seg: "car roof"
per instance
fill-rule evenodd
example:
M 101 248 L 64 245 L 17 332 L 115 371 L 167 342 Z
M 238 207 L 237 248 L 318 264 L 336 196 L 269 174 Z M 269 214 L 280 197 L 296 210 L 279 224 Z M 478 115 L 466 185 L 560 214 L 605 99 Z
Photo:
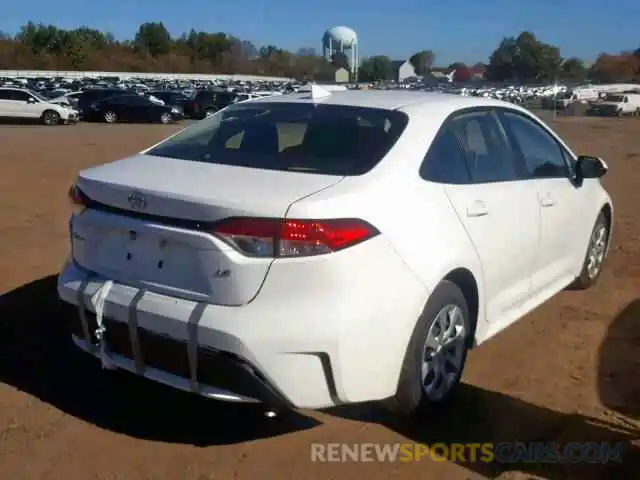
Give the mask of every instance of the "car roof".
M 451 111 L 472 107 L 493 106 L 506 106 L 517 109 L 513 104 L 498 100 L 481 97 L 469 97 L 445 93 L 399 90 L 347 90 L 345 91 L 332 91 L 328 96 L 315 100 L 316 103 L 347 106 L 409 111 L 415 108 L 420 108 L 428 106 Z M 309 92 L 270 96 L 256 99 L 251 103 L 314 103 Z
M 409 90 L 347 90 L 343 91 L 331 91 L 330 95 L 315 100 L 316 103 L 331 105 L 339 105 L 357 107 L 379 108 L 386 110 L 400 110 L 410 115 L 414 113 L 424 113 L 427 106 L 431 112 L 439 112 L 445 115 L 464 109 L 474 107 L 501 107 L 520 111 L 524 109 L 511 103 L 491 98 L 479 97 L 469 97 L 447 93 L 415 91 Z M 309 91 L 302 93 L 296 93 L 281 95 L 276 95 L 253 99 L 250 103 L 314 103 Z

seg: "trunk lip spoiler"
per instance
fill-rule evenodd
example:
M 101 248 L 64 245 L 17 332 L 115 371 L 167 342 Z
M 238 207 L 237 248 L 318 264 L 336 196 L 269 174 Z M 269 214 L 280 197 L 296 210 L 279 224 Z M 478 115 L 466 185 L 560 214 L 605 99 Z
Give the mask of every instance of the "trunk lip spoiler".
M 213 228 L 219 221 L 204 221 L 192 219 L 184 219 L 160 215 L 145 213 L 113 206 L 94 200 L 84 193 L 81 189 L 77 188 L 76 192 L 82 200 L 86 208 L 103 212 L 162 224 L 190 230 L 203 231 L 207 231 Z

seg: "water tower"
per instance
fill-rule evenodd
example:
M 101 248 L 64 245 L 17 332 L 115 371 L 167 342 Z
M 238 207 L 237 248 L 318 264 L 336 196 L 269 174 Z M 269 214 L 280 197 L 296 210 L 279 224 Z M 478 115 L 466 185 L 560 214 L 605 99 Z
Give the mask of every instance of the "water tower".
M 358 44 L 357 35 L 354 30 L 345 26 L 338 26 L 330 29 L 325 32 L 322 39 L 323 47 L 323 55 L 327 60 L 331 60 L 332 56 L 336 53 L 344 53 L 349 61 L 352 81 L 357 81 L 359 61 Z

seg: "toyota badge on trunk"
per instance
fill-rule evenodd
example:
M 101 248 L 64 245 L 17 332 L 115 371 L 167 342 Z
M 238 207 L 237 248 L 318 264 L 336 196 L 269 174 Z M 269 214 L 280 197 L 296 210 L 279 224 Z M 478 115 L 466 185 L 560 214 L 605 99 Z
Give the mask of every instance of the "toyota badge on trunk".
M 138 192 L 132 192 L 128 197 L 128 202 L 131 209 L 136 210 L 143 210 L 147 207 L 147 202 L 146 197 L 142 194 Z

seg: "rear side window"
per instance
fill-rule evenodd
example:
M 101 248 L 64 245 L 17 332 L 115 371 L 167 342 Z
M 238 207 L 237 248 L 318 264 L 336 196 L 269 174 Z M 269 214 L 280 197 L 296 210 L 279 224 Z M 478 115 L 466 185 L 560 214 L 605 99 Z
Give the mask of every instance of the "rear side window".
M 465 154 L 455 134 L 446 126 L 438 133 L 426 155 L 420 171 L 421 177 L 432 182 L 451 184 L 467 184 L 471 182 Z
M 196 100 L 201 101 L 211 101 L 215 95 L 211 92 L 203 91 L 199 92 L 198 92 L 195 98 Z
M 27 93 L 23 91 L 15 90 L 10 90 L 9 93 L 9 99 L 16 101 L 25 101 L 25 102 L 32 96 Z
M 293 171 L 345 176 L 364 174 L 370 170 L 386 155 L 405 129 L 408 119 L 404 112 L 390 110 L 334 105 L 303 103 L 250 102 L 246 104 L 235 104 L 198 123 L 150 150 L 146 154 L 187 160 L 274 170 Z
M 109 97 L 103 101 L 114 104 L 134 106 L 138 106 L 150 104 L 148 100 L 138 95 L 115 95 L 117 96 Z

